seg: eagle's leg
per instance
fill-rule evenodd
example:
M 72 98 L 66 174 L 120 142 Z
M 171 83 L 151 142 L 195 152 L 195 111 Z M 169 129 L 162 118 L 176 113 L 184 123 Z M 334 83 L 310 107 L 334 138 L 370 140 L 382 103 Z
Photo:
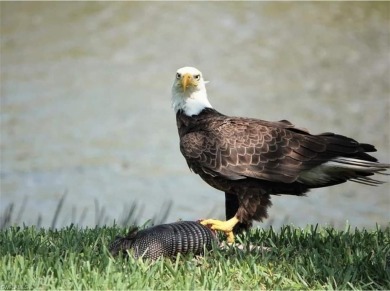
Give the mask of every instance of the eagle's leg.
M 225 192 L 225 208 L 226 220 L 228 220 L 235 216 L 240 206 L 238 197 L 237 195 L 233 193 Z M 235 225 L 235 226 L 232 233 L 237 234 L 241 233 L 246 230 L 249 230 L 252 225 L 252 223 L 247 221 L 245 222 L 241 222 Z
M 233 229 L 236 224 L 239 223 L 239 219 L 235 216 L 234 217 L 226 221 L 217 220 L 213 219 L 208 219 L 201 221 L 201 225 L 206 225 L 211 227 L 211 229 L 216 230 L 222 231 L 226 234 L 228 243 L 234 243 L 234 238 Z

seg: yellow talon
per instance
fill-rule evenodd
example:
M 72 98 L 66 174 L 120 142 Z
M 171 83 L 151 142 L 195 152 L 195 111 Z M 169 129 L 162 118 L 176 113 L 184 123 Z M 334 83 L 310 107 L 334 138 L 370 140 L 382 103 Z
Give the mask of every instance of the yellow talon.
M 228 243 L 234 243 L 234 238 L 233 229 L 235 225 L 239 222 L 239 220 L 235 215 L 234 217 L 226 221 L 211 219 L 202 220 L 200 223 L 203 225 L 207 225 L 211 227 L 211 229 L 216 230 L 222 231 L 226 234 Z

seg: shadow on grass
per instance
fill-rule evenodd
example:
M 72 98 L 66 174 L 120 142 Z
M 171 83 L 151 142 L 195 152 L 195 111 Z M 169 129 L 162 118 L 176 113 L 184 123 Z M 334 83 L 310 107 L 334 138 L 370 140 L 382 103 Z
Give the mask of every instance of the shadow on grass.
M 4 229 L 10 226 L 23 224 L 22 219 L 23 213 L 25 212 L 28 201 L 27 196 L 23 201 L 19 209 L 16 209 L 15 203 L 10 203 L 6 208 L 4 212 L 0 217 L 0 229 Z M 124 205 L 123 211 L 118 221 L 114 221 L 114 225 L 125 227 L 132 225 L 139 225 L 138 217 L 140 217 L 143 211 L 143 205 L 139 206 L 137 202 L 134 202 L 130 205 Z M 94 201 L 94 209 L 95 225 L 99 226 L 108 225 L 111 218 L 107 216 L 105 207 L 99 203 L 96 198 Z M 163 204 L 159 213 L 154 214 L 145 224 L 160 224 L 165 222 L 172 208 L 172 201 L 168 201 Z M 55 211 L 51 220 L 50 228 L 55 229 L 58 225 L 59 218 L 62 216 L 63 212 L 64 203 L 66 199 L 67 193 L 64 193 L 57 204 Z M 77 215 L 77 211 L 74 205 L 71 212 L 71 223 L 77 225 L 82 225 L 84 222 L 88 211 L 85 207 L 78 218 Z M 36 222 L 30 225 L 34 225 L 38 228 L 42 227 L 42 216 L 39 212 Z

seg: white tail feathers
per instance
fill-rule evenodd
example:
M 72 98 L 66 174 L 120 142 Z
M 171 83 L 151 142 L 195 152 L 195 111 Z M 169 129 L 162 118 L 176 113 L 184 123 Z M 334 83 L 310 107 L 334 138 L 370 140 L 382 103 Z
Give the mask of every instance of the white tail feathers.
M 342 183 L 347 180 L 372 186 L 375 186 L 384 183 L 384 182 L 367 177 L 376 174 L 389 175 L 383 172 L 390 168 L 390 164 L 387 164 L 362 160 L 354 158 L 338 157 L 337 158 L 313 168 L 302 172 L 298 177 L 297 181 L 313 187 L 319 187 L 327 185 Z

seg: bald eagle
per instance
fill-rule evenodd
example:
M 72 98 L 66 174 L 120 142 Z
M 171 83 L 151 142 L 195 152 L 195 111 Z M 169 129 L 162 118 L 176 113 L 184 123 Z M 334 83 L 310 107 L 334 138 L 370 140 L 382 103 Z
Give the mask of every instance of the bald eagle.
M 177 70 L 172 89 L 172 105 L 175 112 L 180 142 L 180 149 L 190 169 L 201 177 L 206 183 L 219 190 L 225 192 L 227 221 L 208 219 L 201 222 L 206 225 L 210 225 L 213 229 L 225 232 L 230 243 L 234 241 L 233 228 L 237 225 L 250 226 L 253 220 L 260 221 L 267 217 L 267 209 L 271 204 L 270 195 L 286 194 L 301 196 L 312 188 L 326 187 L 346 182 L 348 180 L 368 185 L 377 185 L 383 182 L 370 178 L 370 176 L 388 170 L 390 164 L 380 163 L 368 153 L 377 151 L 373 145 L 358 142 L 348 137 L 328 132 L 312 136 L 307 130 L 298 128 L 288 121 L 271 122 L 252 118 L 226 116 L 213 109 L 208 99 L 204 80 L 201 72 L 194 67 L 184 67 Z

